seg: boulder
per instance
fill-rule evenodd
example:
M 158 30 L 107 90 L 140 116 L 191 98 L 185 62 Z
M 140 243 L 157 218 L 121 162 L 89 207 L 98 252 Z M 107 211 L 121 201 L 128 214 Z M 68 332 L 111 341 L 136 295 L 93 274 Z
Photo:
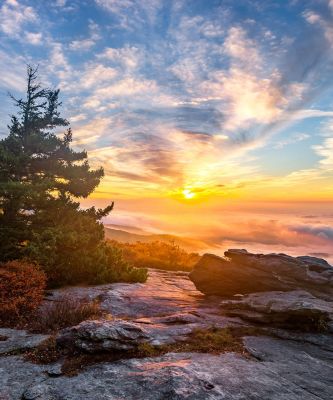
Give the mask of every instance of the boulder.
M 262 323 L 271 326 L 296 329 L 304 332 L 329 330 L 329 322 L 333 320 L 333 303 L 316 298 L 306 291 L 298 290 L 287 292 L 267 292 L 250 294 L 234 300 L 225 300 L 221 302 L 221 307 L 226 314 L 232 316 L 236 316 L 249 321 Z
M 91 321 L 85 321 L 74 327 L 64 329 L 57 337 L 57 344 L 66 347 L 75 347 L 81 350 L 92 353 L 102 351 L 128 351 L 136 348 L 139 344 L 148 340 L 150 335 L 138 324 L 122 320 L 93 320 Z
M 287 291 L 303 289 L 320 298 L 329 299 L 333 297 L 333 268 L 324 260 L 313 257 L 293 257 L 283 254 L 253 254 L 249 253 L 245 250 L 229 250 L 224 253 L 226 257 L 221 257 L 210 254 L 205 254 L 196 265 L 189 276 L 194 283 L 197 289 L 206 294 L 230 297 L 239 294 L 245 294 L 269 291 Z

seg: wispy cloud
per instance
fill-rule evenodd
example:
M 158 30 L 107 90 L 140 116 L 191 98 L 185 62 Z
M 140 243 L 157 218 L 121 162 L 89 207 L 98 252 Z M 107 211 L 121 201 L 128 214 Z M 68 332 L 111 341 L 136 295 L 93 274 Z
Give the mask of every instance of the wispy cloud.
M 0 50 L 0 58 L 3 64 L 0 73 L 0 82 L 2 90 L 8 91 L 15 90 L 19 91 L 23 91 L 25 87 L 25 68 L 26 60 L 23 56 L 15 54 L 10 53 Z
M 97 42 L 97 41 L 101 39 L 101 36 L 99 31 L 99 27 L 95 22 L 91 21 L 89 21 L 89 37 L 84 39 L 74 40 L 69 43 L 69 49 L 75 51 L 86 51 L 92 48 Z
M 275 144 L 273 144 L 274 147 L 278 149 L 281 149 L 290 144 L 298 143 L 308 139 L 311 137 L 309 134 L 305 133 L 298 133 L 284 140 L 281 140 L 279 141 Z
M 313 148 L 316 153 L 320 158 L 319 162 L 320 168 L 326 172 L 333 172 L 333 120 L 331 120 L 324 125 L 321 131 L 323 139 L 322 143 L 317 145 L 313 146 Z
M 2 32 L 9 36 L 16 37 L 20 34 L 25 24 L 37 21 L 38 17 L 33 7 L 31 6 L 26 6 L 22 4 L 16 0 L 5 0 L 2 5 L 0 11 L 0 28 Z
M 43 41 L 42 37 L 42 33 L 38 32 L 26 32 L 25 35 L 27 42 L 31 44 L 32 45 L 41 45 Z
M 113 65 L 118 67 L 125 68 L 125 70 L 130 71 L 136 69 L 139 65 L 139 64 L 144 62 L 144 55 L 142 50 L 138 47 L 125 45 L 124 47 L 120 48 L 114 48 L 108 47 L 101 53 L 97 55 L 98 58 L 106 60 Z
M 162 0 L 147 0 L 143 2 L 139 2 L 135 0 L 124 0 L 120 1 L 116 0 L 95 0 L 96 4 L 101 7 L 105 9 L 116 16 L 119 22 L 119 27 L 130 30 L 134 30 L 137 24 L 144 25 L 147 21 L 152 24 L 155 22 L 157 15 L 158 10 L 162 7 Z

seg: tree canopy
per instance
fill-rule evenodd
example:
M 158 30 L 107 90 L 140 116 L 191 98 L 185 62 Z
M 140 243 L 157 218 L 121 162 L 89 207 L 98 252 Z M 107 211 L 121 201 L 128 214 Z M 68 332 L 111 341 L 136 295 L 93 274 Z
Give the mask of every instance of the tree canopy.
M 91 169 L 87 157 L 87 151 L 77 151 L 72 148 L 72 132 L 68 121 L 60 116 L 59 90 L 43 88 L 38 81 L 37 68 L 27 67 L 27 83 L 26 98 L 18 99 L 11 96 L 18 110 L 17 115 L 11 117 L 8 136 L 0 142 L 0 260 L 4 261 L 24 257 L 30 257 L 41 263 L 54 279 L 63 279 L 70 282 L 74 274 L 84 276 L 88 267 L 91 271 L 94 261 L 107 263 L 104 240 L 104 230 L 100 220 L 112 210 L 113 203 L 104 209 L 90 208 L 82 211 L 78 199 L 85 198 L 95 190 L 104 174 L 103 168 Z

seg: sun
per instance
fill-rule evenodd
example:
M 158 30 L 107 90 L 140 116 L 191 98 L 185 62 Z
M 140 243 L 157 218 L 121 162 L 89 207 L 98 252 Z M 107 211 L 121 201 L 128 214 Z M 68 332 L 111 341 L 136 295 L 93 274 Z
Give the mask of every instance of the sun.
M 195 193 L 193 192 L 189 189 L 184 189 L 182 192 L 184 198 L 187 199 L 191 199 L 195 197 Z

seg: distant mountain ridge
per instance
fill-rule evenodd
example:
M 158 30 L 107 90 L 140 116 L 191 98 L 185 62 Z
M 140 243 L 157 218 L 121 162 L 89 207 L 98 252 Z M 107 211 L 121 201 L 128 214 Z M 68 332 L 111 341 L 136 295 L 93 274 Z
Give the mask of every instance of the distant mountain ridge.
M 106 239 L 115 240 L 121 242 L 130 243 L 141 242 L 148 243 L 156 241 L 160 241 L 168 243 L 173 242 L 177 245 L 184 249 L 188 251 L 198 251 L 213 247 L 212 245 L 205 242 L 201 240 L 177 236 L 176 235 L 160 233 L 157 234 L 145 231 L 139 228 L 129 226 L 117 225 L 105 225 L 105 235 Z

